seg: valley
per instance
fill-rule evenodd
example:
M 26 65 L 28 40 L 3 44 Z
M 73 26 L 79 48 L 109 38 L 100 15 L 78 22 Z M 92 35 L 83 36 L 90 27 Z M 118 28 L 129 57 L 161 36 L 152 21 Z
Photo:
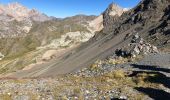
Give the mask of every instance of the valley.
M 27 8 L 18 3 L 14 3 L 6 5 L 0 5 L 0 56 L 0 100 L 161 100 L 169 100 L 170 96 L 170 33 L 170 0 L 142 0 L 138 5 L 133 8 L 129 9 L 121 7 L 115 3 L 111 3 L 99 16 L 89 15 L 80 15 L 64 18 L 60 18 L 50 17 L 36 10 Z M 14 14 L 12 9 L 17 9 Z

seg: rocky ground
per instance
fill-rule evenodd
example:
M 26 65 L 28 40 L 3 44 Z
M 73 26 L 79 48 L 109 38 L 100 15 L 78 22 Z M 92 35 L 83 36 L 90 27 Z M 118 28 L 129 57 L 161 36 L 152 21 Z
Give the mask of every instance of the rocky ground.
M 141 37 L 135 34 L 133 39 L 132 37 L 132 43 L 129 44 L 129 49 L 123 48 L 118 49 L 114 54 L 102 60 L 98 60 L 88 68 L 84 68 L 80 70 L 64 75 L 56 77 L 44 78 L 46 77 L 40 78 L 41 77 L 19 79 L 11 78 L 1 78 L 0 83 L 0 100 L 120 100 L 144 100 L 161 99 L 168 100 L 170 97 L 170 53 L 162 53 L 158 51 L 156 47 L 150 44 L 145 42 Z
M 170 26 L 169 28 L 170 13 L 169 15 L 170 8 L 168 0 L 143 0 L 139 5 L 129 11 L 118 18 L 111 18 L 108 9 L 104 13 L 103 25 L 104 29 L 96 35 L 79 51 L 70 55 L 65 58 L 60 65 L 56 66 L 56 61 L 51 63 L 47 66 L 40 66 L 42 68 L 32 71 L 37 72 L 46 67 L 51 69 L 47 71 L 48 74 L 45 73 L 46 76 L 51 75 L 58 75 L 60 68 L 64 68 L 64 70 L 70 70 L 81 68 L 90 63 L 97 59 L 101 59 L 103 60 L 98 60 L 89 67 L 64 75 L 55 77 L 45 77 L 25 78 L 19 79 L 6 77 L 0 79 L 0 100 L 169 100 L 170 96 L 170 53 L 163 53 L 158 50 L 158 48 L 165 49 L 164 51 L 169 51 L 169 34 Z M 44 23 L 41 29 L 34 30 L 40 34 L 34 40 L 43 40 L 44 37 L 40 36 L 46 36 L 53 37 L 53 35 L 47 34 L 46 29 L 49 23 Z M 58 25 L 54 24 L 48 31 L 54 31 Z M 70 22 L 67 17 L 63 23 L 75 23 L 74 20 Z M 77 35 L 76 38 L 71 38 L 72 36 L 67 39 L 71 42 L 72 39 L 77 41 Z M 12 68 L 6 69 L 1 70 L 2 74 L 6 71 L 11 69 Z M 14 48 L 9 50 L 19 52 L 16 48 Z M 7 45 L 6 40 L 5 39 L 2 46 L 4 48 L 3 44 Z M 76 25 L 74 30 L 81 28 Z M 26 73 L 16 74 L 22 76 L 26 74 Z M 31 58 L 26 56 L 27 62 Z M 68 35 L 66 35 L 62 38 L 65 40 Z M 79 19 L 79 15 L 77 17 L 71 19 Z M 31 44 L 31 48 L 33 48 L 35 44 Z M 5 58 L 2 54 L 0 58 Z M 112 55 L 104 59 L 102 59 L 109 55 Z M 22 66 L 19 66 L 19 69 L 22 69 Z M 27 75 L 28 74 L 33 74 L 28 71 Z M 83 31 L 87 29 L 83 27 Z M 67 31 L 71 31 L 69 27 Z M 28 37 L 28 39 L 32 39 L 32 37 Z M 111 52 L 116 49 L 116 52 Z M 54 22 L 52 20 L 49 24 Z M 58 36 L 57 32 L 55 37 Z M 43 32 L 46 35 L 42 35 Z M 23 43 L 21 40 L 19 43 Z M 9 65 L 9 63 L 3 62 Z M 65 29 L 61 28 L 57 28 L 60 29 Z
M 168 97 L 170 97 L 170 85 L 169 87 L 170 79 L 169 75 L 170 71 L 169 64 L 170 66 L 170 54 L 165 54 L 159 53 L 161 54 L 150 54 L 146 56 L 141 60 L 142 56 L 139 56 L 130 60 L 126 58 L 121 57 L 117 57 L 116 59 L 112 56 L 104 60 L 96 61 L 91 67 L 80 70 L 70 74 L 53 78 L 44 78 L 20 79 L 4 78 L 0 80 L 0 99 L 3 100 L 61 100 L 109 100 L 109 99 L 113 100 L 117 99 L 124 100 L 144 100 L 161 99 L 168 100 Z

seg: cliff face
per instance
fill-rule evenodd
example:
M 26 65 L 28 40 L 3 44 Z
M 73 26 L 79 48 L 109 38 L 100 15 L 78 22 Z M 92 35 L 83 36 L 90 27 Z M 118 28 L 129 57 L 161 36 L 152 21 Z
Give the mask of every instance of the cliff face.
M 107 9 L 100 15 L 95 19 L 94 20 L 90 22 L 90 25 L 94 31 L 100 32 L 99 31 L 103 30 L 104 33 L 109 33 L 112 28 L 113 26 L 114 28 L 114 21 L 119 17 L 125 12 L 129 10 L 125 8 L 123 8 L 121 7 L 116 4 L 112 3 L 111 3 Z
M 115 17 L 109 16 L 109 12 L 111 8 L 110 6 L 104 13 L 103 22 L 104 29 L 100 32 L 102 34 L 96 35 L 96 38 L 100 37 L 101 38 L 104 36 L 103 33 L 106 35 L 107 34 L 113 34 L 112 37 L 115 37 L 116 35 L 128 30 L 128 29 L 132 28 L 132 31 L 129 32 L 129 34 L 134 34 L 139 33 L 149 42 L 161 48 L 164 44 L 167 47 L 169 47 L 169 42 L 168 44 L 170 28 L 169 25 L 169 11 L 170 7 L 169 6 L 170 2 L 167 0 L 143 0 L 134 8 L 130 10 L 123 13 L 123 9 L 118 12 L 122 11 L 122 16 L 121 14 L 117 14 Z
M 113 3 L 111 4 L 110 4 L 108 8 L 104 11 L 103 16 L 103 27 L 104 25 L 103 33 L 109 33 L 112 28 L 115 27 L 114 23 L 123 13 L 127 11 L 128 10 L 126 10 L 123 8 Z
M 103 15 L 102 14 L 96 18 L 89 23 L 89 25 L 92 29 L 93 30 L 95 31 L 93 32 L 98 32 L 102 30 L 103 28 Z

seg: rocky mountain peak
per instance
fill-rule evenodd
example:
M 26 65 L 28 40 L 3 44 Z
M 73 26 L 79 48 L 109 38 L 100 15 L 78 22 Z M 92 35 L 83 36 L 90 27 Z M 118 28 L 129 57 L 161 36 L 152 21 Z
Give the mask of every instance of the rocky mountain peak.
M 6 5 L 1 4 L 0 7 L 0 15 L 1 15 L 5 16 L 10 17 L 15 20 L 20 21 L 24 20 L 25 19 L 33 19 L 35 21 L 43 21 L 51 19 L 47 16 L 41 13 L 34 9 L 29 9 L 22 5 L 16 2 L 13 2 L 15 3 L 11 3 Z M 33 17 L 35 18 L 32 18 Z
M 109 15 L 113 16 L 117 15 L 122 16 L 120 15 L 124 12 L 123 8 L 118 5 L 114 3 L 111 3 L 107 9 L 107 10 L 109 13 Z
M 109 31 L 113 28 L 114 24 L 114 21 L 118 19 L 117 18 L 121 16 L 124 12 L 129 11 L 125 8 L 121 7 L 118 5 L 114 3 L 111 3 L 108 8 L 104 11 L 103 16 L 103 24 L 104 28 L 103 31 L 105 33 L 109 33 Z

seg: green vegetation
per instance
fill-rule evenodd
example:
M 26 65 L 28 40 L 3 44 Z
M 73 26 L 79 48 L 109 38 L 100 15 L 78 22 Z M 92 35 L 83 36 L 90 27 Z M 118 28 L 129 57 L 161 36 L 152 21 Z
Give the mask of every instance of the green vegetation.
M 64 34 L 68 32 L 73 32 L 78 31 L 89 32 L 85 26 L 81 24 L 85 22 L 86 21 L 80 21 L 83 20 L 78 17 L 80 16 L 76 16 L 74 17 L 68 18 L 61 20 L 52 20 L 39 23 L 40 22 L 33 22 L 33 25 L 29 33 L 27 33 L 25 37 L 22 37 L 25 33 L 19 34 L 19 37 L 15 38 L 6 38 L 0 39 L 0 52 L 1 52 L 7 57 L 11 57 L 16 58 L 36 49 L 36 47 L 38 47 L 42 45 L 45 45 L 51 42 L 51 40 L 59 38 Z M 13 28 L 14 32 L 14 33 L 11 33 L 11 35 L 15 34 L 15 30 L 18 28 L 14 26 L 21 26 L 25 24 L 24 22 L 20 22 L 14 21 L 12 22 L 11 31 Z M 88 18 L 84 17 L 88 21 L 91 17 Z M 20 36 L 21 35 L 21 38 Z
M 88 32 L 87 28 L 83 25 L 81 24 L 87 24 L 86 21 L 87 19 L 88 21 L 91 17 L 87 18 L 83 16 L 85 19 L 83 22 L 80 18 L 82 16 L 76 16 L 74 17 L 68 18 L 61 20 L 53 20 L 42 22 L 33 22 L 32 25 L 33 25 L 29 33 L 27 33 L 25 37 L 20 37 L 10 38 L 12 37 L 4 38 L 0 39 L 0 52 L 5 55 L 5 58 L 1 61 L 0 62 L 0 74 L 5 73 L 7 73 L 15 71 L 22 69 L 26 66 L 32 63 L 35 63 L 35 59 L 38 54 L 34 53 L 35 52 L 37 47 L 45 45 L 49 43 L 54 39 L 60 38 L 61 36 L 62 35 L 66 33 L 71 31 L 72 32 L 79 31 Z M 11 35 L 15 34 L 15 30 L 17 25 L 20 26 L 22 26 L 26 24 L 24 22 L 20 22 L 14 21 L 10 24 L 12 24 L 13 25 L 9 27 L 14 30 L 14 33 L 11 33 Z M 26 33 L 23 33 L 19 35 L 23 35 Z
M 20 70 L 21 70 L 25 67 L 31 64 L 36 63 L 36 57 L 42 52 L 31 51 L 33 52 L 25 53 L 24 55 L 9 57 L 6 58 L 1 61 L 0 62 L 0 74 L 5 74 L 13 72 Z

